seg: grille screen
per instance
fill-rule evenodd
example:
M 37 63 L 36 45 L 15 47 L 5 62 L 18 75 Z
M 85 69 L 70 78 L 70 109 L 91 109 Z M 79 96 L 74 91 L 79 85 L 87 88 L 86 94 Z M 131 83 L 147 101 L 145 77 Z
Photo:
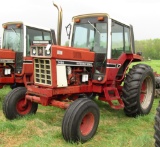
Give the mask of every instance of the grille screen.
M 34 62 L 34 68 L 35 72 L 34 70 L 35 76 L 34 74 L 35 78 L 35 83 L 43 84 L 48 85 L 52 85 L 51 72 L 51 60 L 47 59 L 35 59 Z

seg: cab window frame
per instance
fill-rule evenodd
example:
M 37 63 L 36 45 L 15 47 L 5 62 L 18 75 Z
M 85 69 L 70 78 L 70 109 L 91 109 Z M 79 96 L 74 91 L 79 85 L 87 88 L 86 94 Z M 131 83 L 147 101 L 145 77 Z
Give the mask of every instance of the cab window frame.
M 116 59 L 118 59 L 122 53 L 129 53 L 133 52 L 131 50 L 131 44 L 130 31 L 130 27 L 117 21 L 113 20 L 112 19 L 111 34 L 112 34 L 111 37 L 111 58 Z M 115 46 L 113 43 L 113 35 L 116 35 L 116 33 L 123 33 L 121 37 L 123 37 L 118 39 L 121 39 L 121 42 L 119 42 L 119 44 L 122 43 L 123 45 L 122 44 L 121 48 L 117 48 L 113 47 Z M 121 31 L 117 30 L 119 29 L 118 27 L 122 27 L 121 28 L 122 29 Z M 117 26 L 117 28 L 116 27 L 114 31 L 113 29 L 115 28 L 113 28 L 116 24 Z M 126 42 L 127 41 L 129 42 Z

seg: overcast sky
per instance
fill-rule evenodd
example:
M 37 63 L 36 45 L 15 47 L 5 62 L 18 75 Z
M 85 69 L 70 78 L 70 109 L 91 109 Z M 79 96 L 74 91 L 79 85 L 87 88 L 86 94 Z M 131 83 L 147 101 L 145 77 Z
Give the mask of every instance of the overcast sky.
M 160 0 L 54 0 L 54 2 L 62 6 L 63 11 L 62 40 L 62 45 L 67 39 L 66 33 L 64 28 L 70 23 L 73 16 L 81 14 L 92 13 L 102 12 L 103 13 L 107 13 L 114 17 L 129 23 L 133 25 L 134 28 L 135 40 L 152 39 L 156 38 L 160 38 Z M 53 5 L 53 0 L 1 0 L 0 17 L 0 24 L 11 21 L 23 21 L 32 24 L 52 28 L 56 30 L 57 28 L 57 9 Z M 1 28 L 0 26 L 0 33 L 2 34 Z

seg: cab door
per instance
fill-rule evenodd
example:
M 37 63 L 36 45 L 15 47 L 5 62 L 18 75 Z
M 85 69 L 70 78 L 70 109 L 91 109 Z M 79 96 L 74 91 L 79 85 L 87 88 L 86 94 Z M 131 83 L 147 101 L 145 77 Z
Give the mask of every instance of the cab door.
M 111 61 L 109 62 L 114 62 L 115 66 L 115 70 L 111 73 L 111 71 L 110 70 L 110 74 L 117 76 L 116 79 L 121 79 L 125 70 L 128 65 L 130 61 L 125 59 L 123 55 L 126 54 L 130 54 L 132 53 L 131 46 L 131 41 L 130 26 L 127 26 L 121 23 L 114 20 L 112 20 L 112 25 L 111 29 L 112 33 L 111 42 Z M 116 78 L 113 76 L 109 78 L 111 79 Z M 111 74 L 113 73 L 114 71 L 114 74 Z
M 95 53 L 94 67 L 93 80 L 101 81 L 103 80 L 106 73 L 106 67 L 107 63 L 106 65 L 107 53 L 107 23 L 97 23 L 95 27 L 96 27 L 97 30 L 95 31 L 94 44 L 94 48 L 93 50 Z

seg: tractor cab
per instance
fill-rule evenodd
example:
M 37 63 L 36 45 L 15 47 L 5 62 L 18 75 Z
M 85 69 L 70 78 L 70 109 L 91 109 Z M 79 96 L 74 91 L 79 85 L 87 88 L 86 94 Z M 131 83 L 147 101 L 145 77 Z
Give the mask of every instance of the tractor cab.
M 0 56 L 0 88 L 1 88 L 6 84 L 14 85 L 10 87 L 16 87 L 15 85 L 24 86 L 24 79 L 19 77 L 23 77 L 24 73 L 26 73 L 28 78 L 27 77 L 27 82 L 29 78 L 29 82 L 30 81 L 30 77 L 33 73 L 33 64 L 32 57 L 30 57 L 30 47 L 32 44 L 33 40 L 38 41 L 47 41 L 51 43 L 56 44 L 55 34 L 54 31 L 49 28 L 43 27 L 38 27 L 34 25 L 30 25 L 22 22 L 20 21 L 16 21 L 18 22 L 9 22 L 2 24 L 3 30 L 3 35 L 1 43 Z
M 108 14 L 104 13 L 97 13 L 93 14 L 89 14 L 79 15 L 72 18 L 72 28 L 69 35 L 70 37 L 70 46 L 72 47 L 85 48 L 95 52 L 95 53 L 99 53 L 106 54 L 107 52 L 107 58 L 109 59 L 113 58 L 114 59 L 118 59 L 121 54 L 121 53 L 125 52 L 130 53 L 135 53 L 134 46 L 134 42 L 133 29 L 131 25 L 112 19 Z
M 5 49 L 11 49 L 16 52 L 23 52 L 23 55 L 26 56 L 30 56 L 30 47 L 33 40 L 41 41 L 42 40 L 46 40 L 52 42 L 52 40 L 51 29 L 45 28 L 45 27 L 43 28 L 31 25 L 26 24 L 22 22 L 7 22 L 9 23 L 5 23 L 2 25 L 4 30 L 3 34 L 2 43 L 2 48 Z
M 70 41 L 69 46 L 72 47 L 81 48 L 85 48 L 85 49 L 95 53 L 94 66 L 94 71 L 93 78 L 94 82 L 103 83 L 107 81 L 105 80 L 111 81 L 115 79 L 115 77 L 118 79 L 122 78 L 126 68 L 130 62 L 131 61 L 129 55 L 130 54 L 131 55 L 135 54 L 134 41 L 133 27 L 131 25 L 124 23 L 121 22 L 111 18 L 107 13 L 95 13 L 93 14 L 89 14 L 74 16 L 72 19 L 72 24 L 71 29 L 66 31 L 71 33 L 68 34 L 69 38 L 70 36 Z M 135 60 L 141 60 L 141 56 L 137 56 L 136 55 Z M 108 73 L 106 78 L 106 72 Z M 118 74 L 116 73 L 119 72 Z

